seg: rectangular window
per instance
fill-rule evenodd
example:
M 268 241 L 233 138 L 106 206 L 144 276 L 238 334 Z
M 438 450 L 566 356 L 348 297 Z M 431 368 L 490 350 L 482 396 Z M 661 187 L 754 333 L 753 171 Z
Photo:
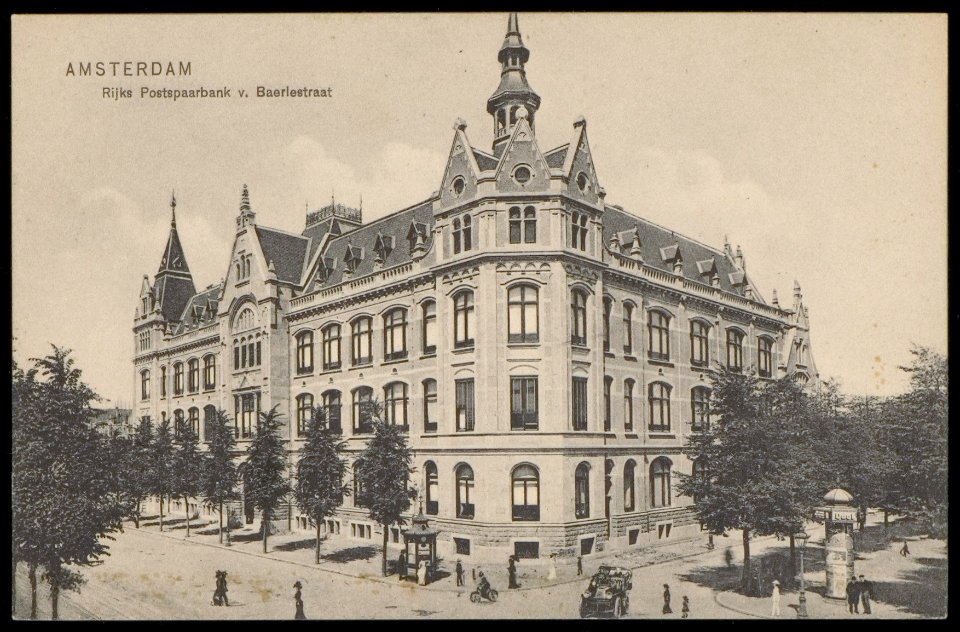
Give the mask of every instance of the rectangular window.
M 772 343 L 770 339 L 762 337 L 758 339 L 758 373 L 760 377 L 768 378 L 772 376 Z
M 340 325 L 331 325 L 324 329 L 322 334 L 323 354 L 323 370 L 330 370 L 339 369 L 341 365 L 340 351 L 341 333 Z
M 580 540 L 580 555 L 584 556 L 588 555 L 592 553 L 595 540 L 592 536 L 588 538 L 584 538 Z
M 640 530 L 638 529 L 632 529 L 628 531 L 628 544 L 633 545 L 637 544 L 639 534 Z
M 657 525 L 658 535 L 658 539 L 662 540 L 664 539 L 668 539 L 670 536 L 672 525 L 672 523 L 668 523 L 666 524 L 661 524 Z
M 190 360 L 189 364 L 188 383 L 189 392 L 194 393 L 198 392 L 199 388 L 200 376 L 199 361 L 195 360 Z
M 514 542 L 514 556 L 519 559 L 539 559 L 539 542 Z
M 691 363 L 693 366 L 704 367 L 709 365 L 709 350 L 708 341 L 709 327 L 704 323 L 694 320 L 691 324 L 690 340 L 691 338 Z
M 296 350 L 297 354 L 297 374 L 313 373 L 313 336 L 312 332 L 304 332 L 297 337 L 297 346 Z
M 216 385 L 216 361 L 214 356 L 210 355 L 204 359 L 204 389 L 209 390 L 214 389 Z
M 457 431 L 474 431 L 474 379 L 462 379 L 455 381 L 456 397 L 456 415 Z
M 367 317 L 360 319 L 354 323 L 352 336 L 353 346 L 353 361 L 354 365 L 370 363 L 372 359 L 371 343 L 372 339 L 372 320 Z
M 668 361 L 670 357 L 669 330 L 669 317 L 662 313 L 657 311 L 651 311 L 649 315 L 649 321 L 648 325 L 649 335 L 649 355 L 651 359 Z
M 536 243 L 536 210 L 532 207 L 527 207 L 524 211 L 524 243 Z
M 633 431 L 633 394 L 632 394 L 634 383 L 632 380 L 627 380 L 624 385 L 624 428 L 627 433 Z
M 164 399 L 167 395 L 167 367 L 163 366 L 160 370 L 160 397 Z
M 437 349 L 436 344 L 437 319 L 436 310 L 436 303 L 432 301 L 423 304 L 423 353 L 428 354 L 435 353 Z
M 174 395 L 178 396 L 183 394 L 184 386 L 183 382 L 184 380 L 184 371 L 182 363 L 175 364 L 174 375 Z
M 424 432 L 437 432 L 437 409 L 438 405 L 437 392 L 437 381 L 432 380 L 427 380 L 423 383 L 424 393 Z
M 574 430 L 587 430 L 587 378 L 579 377 L 573 377 L 572 402 L 572 418 Z
M 511 430 L 538 430 L 538 379 L 534 377 L 511 378 Z
M 235 437 L 242 439 L 250 438 L 252 434 L 252 429 L 257 420 L 260 407 L 260 393 L 248 393 L 241 395 L 235 396 Z
M 623 319 L 624 341 L 624 352 L 627 356 L 633 353 L 632 344 L 633 340 L 632 331 L 632 316 L 633 306 L 626 302 L 623 306 Z
M 521 217 L 521 211 L 519 207 L 514 207 L 509 210 L 509 240 L 511 244 L 519 244 L 521 241 L 521 226 L 522 222 Z
M 406 358 L 407 354 L 406 345 L 406 311 L 402 309 L 395 309 L 384 316 L 384 360 L 388 361 Z
M 612 423 L 612 383 L 613 379 L 609 377 L 604 377 L 604 431 L 608 433 L 611 429 Z
M 464 538 L 457 538 L 453 538 L 455 545 L 456 555 L 470 556 L 471 540 Z

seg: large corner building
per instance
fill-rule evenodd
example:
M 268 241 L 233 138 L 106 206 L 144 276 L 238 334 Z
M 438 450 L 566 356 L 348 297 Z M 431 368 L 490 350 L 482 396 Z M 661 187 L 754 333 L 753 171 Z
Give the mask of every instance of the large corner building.
M 197 291 L 173 218 L 160 268 L 152 282 L 144 275 L 134 326 L 135 415 L 190 426 L 204 441 L 207 422 L 219 407 L 232 414 L 240 458 L 255 431 L 258 412 L 280 407 L 292 468 L 310 408 L 321 405 L 356 455 L 372 432 L 364 402 L 380 400 L 385 421 L 409 432 L 423 509 L 439 532 L 440 553 L 469 559 L 582 555 L 699 535 L 700 527 L 687 499 L 676 494 L 676 472 L 692 473 L 693 464 L 680 453 L 686 437 L 709 424 L 710 373 L 717 364 L 771 378 L 792 374 L 813 388 L 818 378 L 811 352 L 808 315 L 797 285 L 790 307 L 763 298 L 752 283 L 740 251 L 703 245 L 608 203 L 592 158 L 585 120 L 574 121 L 568 143 L 547 150 L 537 144 L 536 121 L 541 101 L 525 77 L 529 55 L 513 14 L 499 53 L 500 83 L 487 102 L 493 134 L 492 147 L 476 148 L 458 119 L 440 189 L 422 202 L 365 224 L 360 211 L 337 203 L 308 213 L 300 233 L 260 225 L 254 196 L 243 187 L 224 283 Z M 333 537 L 379 540 L 379 528 L 349 496 L 337 516 L 321 526 Z M 294 504 L 276 526 L 313 531 Z M 253 509 L 241 500 L 235 511 L 252 523 Z

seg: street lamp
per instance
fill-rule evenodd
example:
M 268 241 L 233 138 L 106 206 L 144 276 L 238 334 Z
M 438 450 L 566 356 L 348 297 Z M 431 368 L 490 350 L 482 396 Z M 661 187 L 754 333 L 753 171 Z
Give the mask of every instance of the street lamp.
M 799 543 L 800 559 L 800 581 L 799 604 L 797 614 L 798 618 L 808 618 L 806 603 L 804 573 L 804 552 L 806 544 L 810 536 L 805 532 L 802 531 L 794 536 L 795 540 Z

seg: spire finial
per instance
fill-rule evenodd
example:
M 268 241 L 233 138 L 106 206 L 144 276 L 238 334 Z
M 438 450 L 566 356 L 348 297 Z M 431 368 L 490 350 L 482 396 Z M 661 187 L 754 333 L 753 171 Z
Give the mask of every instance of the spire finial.
M 515 12 L 511 12 L 509 15 L 508 22 L 507 35 L 513 34 L 520 35 L 518 23 L 518 14 Z
M 242 188 L 241 201 L 240 208 L 241 212 L 244 211 L 251 211 L 248 188 L 245 183 Z
M 174 228 L 176 227 L 176 221 L 175 212 L 176 204 L 175 191 L 172 191 L 170 204 L 171 208 L 171 227 Z

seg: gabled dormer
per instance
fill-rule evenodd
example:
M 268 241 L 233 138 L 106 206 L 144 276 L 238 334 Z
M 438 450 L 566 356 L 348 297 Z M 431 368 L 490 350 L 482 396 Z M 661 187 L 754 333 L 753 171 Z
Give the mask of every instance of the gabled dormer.
M 660 248 L 661 257 L 664 263 L 672 267 L 674 273 L 677 274 L 682 275 L 683 271 L 683 259 L 679 243 L 674 243 L 676 244 Z
M 394 236 L 385 236 L 380 232 L 378 230 L 375 241 L 374 246 L 375 262 L 379 265 L 383 265 L 386 259 L 394 248 Z
M 458 119 L 454 127 L 454 137 L 440 188 L 440 206 L 444 208 L 455 205 L 474 198 L 477 193 L 477 182 L 481 170 L 477 162 L 476 156 L 465 133 L 466 124 L 462 119 Z
M 526 113 L 522 110 L 517 114 L 520 118 L 515 127 L 513 133 L 503 151 L 496 173 L 497 190 L 501 192 L 533 192 L 546 191 L 549 187 L 550 169 L 539 148 L 532 130 L 526 120 Z
M 719 277 L 717 264 L 715 256 L 711 258 L 697 261 L 697 270 L 703 283 L 715 286 L 719 286 Z
M 595 169 L 586 130 L 587 126 L 585 118 L 580 116 L 574 124 L 574 133 L 565 156 L 565 160 L 562 170 L 563 174 L 567 179 L 567 193 L 575 199 L 579 199 L 591 205 L 599 205 L 605 194 L 599 183 Z
M 364 257 L 364 248 L 354 246 L 348 243 L 346 247 L 344 258 L 344 268 L 346 273 L 353 274 Z

